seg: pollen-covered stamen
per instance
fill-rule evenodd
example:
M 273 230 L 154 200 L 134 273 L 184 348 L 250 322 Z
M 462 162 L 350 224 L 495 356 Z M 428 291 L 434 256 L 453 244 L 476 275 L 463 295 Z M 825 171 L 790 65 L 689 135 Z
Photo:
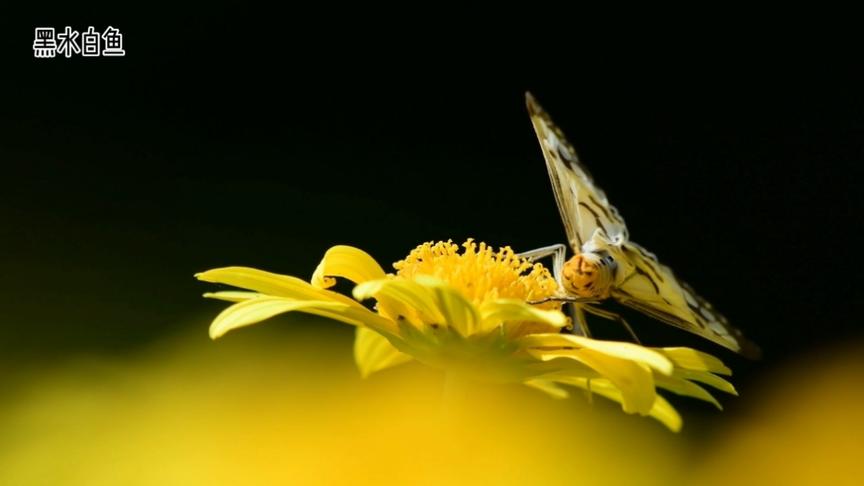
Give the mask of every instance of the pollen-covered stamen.
M 520 257 L 507 245 L 497 250 L 481 242 L 477 243 L 470 239 L 460 246 L 451 241 L 443 242 L 427 242 L 417 247 L 404 259 L 394 264 L 398 276 L 410 279 L 418 275 L 429 275 L 441 279 L 457 289 L 470 301 L 476 305 L 495 299 L 516 299 L 524 301 L 538 301 L 556 295 L 557 285 L 549 270 L 542 265 Z M 542 307 L 548 309 L 559 309 L 561 304 L 557 302 L 548 302 Z
M 611 256 L 590 252 L 576 255 L 565 263 L 562 270 L 562 279 L 565 290 L 571 294 L 588 298 L 607 298 L 614 276 L 616 264 Z

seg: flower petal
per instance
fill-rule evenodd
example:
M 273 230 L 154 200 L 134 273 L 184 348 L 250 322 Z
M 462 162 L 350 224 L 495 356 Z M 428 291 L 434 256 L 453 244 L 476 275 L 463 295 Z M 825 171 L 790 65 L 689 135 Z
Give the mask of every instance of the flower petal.
M 643 364 L 632 360 L 614 357 L 594 350 L 584 349 L 562 349 L 541 356 L 541 360 L 548 361 L 563 358 L 577 361 L 589 367 L 601 377 L 612 382 L 622 393 L 622 404 L 625 412 L 647 414 L 651 407 L 656 395 L 653 375 L 650 368 Z M 568 378 L 579 379 L 587 378 L 585 372 L 577 368 L 573 374 L 568 376 L 566 369 L 548 374 L 542 377 L 558 381 L 567 380 Z M 537 350 L 529 350 L 529 353 L 536 355 Z
M 367 253 L 357 248 L 344 245 L 338 245 L 330 248 L 326 253 L 312 276 L 311 282 L 313 286 L 321 288 L 330 288 L 335 282 L 334 277 L 340 277 L 345 278 L 355 283 L 360 283 L 371 280 L 383 279 L 385 275 L 384 269 Z
M 539 379 L 549 381 L 559 381 L 559 379 L 568 379 L 576 377 L 581 378 L 588 378 L 592 379 L 601 377 L 598 372 L 589 366 L 582 362 L 574 359 L 568 355 L 561 356 L 547 355 L 542 355 L 538 350 L 528 349 L 527 353 L 540 361 L 532 366 L 533 374 L 533 379 Z M 573 352 L 572 349 L 567 352 Z
M 522 301 L 511 299 L 499 299 L 493 301 L 489 301 L 482 304 L 479 309 L 481 317 L 483 329 L 491 329 L 502 323 L 526 321 L 544 323 L 561 329 L 567 325 L 567 317 L 559 311 L 539 309 Z
M 665 375 L 670 375 L 674 367 L 672 362 L 660 353 L 645 347 L 631 343 L 615 341 L 607 341 L 594 339 L 568 334 L 560 334 L 545 333 L 528 335 L 520 339 L 520 344 L 525 347 L 537 349 L 544 355 L 549 354 L 554 355 L 557 348 L 580 348 L 591 349 L 607 355 L 629 360 L 640 362 Z
M 683 347 L 667 347 L 665 348 L 651 348 L 654 350 L 661 353 L 671 360 L 677 368 L 681 368 L 699 371 L 708 371 L 714 373 L 728 376 L 732 374 L 731 370 L 719 359 L 706 353 L 689 348 Z
M 356 329 L 354 352 L 355 361 L 364 379 L 375 372 L 411 361 L 412 357 L 398 350 L 383 336 L 369 328 L 361 326 Z
M 721 377 L 715 375 L 708 372 L 695 371 L 683 369 L 676 369 L 672 376 L 692 381 L 696 381 L 713 387 L 717 389 L 736 396 L 739 394 L 731 383 Z
M 349 308 L 342 313 L 355 322 L 364 323 L 373 328 L 392 332 L 396 331 L 395 323 L 371 311 L 352 299 L 341 294 L 327 290 L 317 288 L 299 278 L 267 272 L 248 267 L 225 267 L 207 271 L 196 275 L 199 280 L 230 285 L 255 291 L 268 296 L 283 297 L 291 300 L 333 302 L 343 304 Z
M 203 272 L 195 275 L 198 280 L 229 285 L 240 288 L 253 290 L 262 294 L 300 299 L 318 299 L 331 300 L 339 294 L 316 288 L 299 278 L 267 272 L 247 267 L 224 267 Z
M 646 415 L 651 409 L 656 397 L 653 376 L 649 368 L 642 364 L 629 359 L 618 358 L 592 349 L 582 349 L 574 352 L 573 358 L 589 366 L 611 382 L 621 391 L 622 398 L 621 402 L 625 412 Z
M 210 292 L 203 294 L 203 297 L 232 302 L 240 302 L 262 296 L 262 294 L 256 292 L 242 291 L 221 291 L 217 292 Z
M 386 305 L 397 304 L 417 312 L 422 320 L 427 323 L 434 323 L 443 324 L 445 319 L 439 310 L 434 297 L 430 291 L 424 286 L 415 281 L 395 278 L 378 279 L 357 284 L 352 293 L 357 300 L 362 300 L 373 298 Z
M 453 329 L 462 336 L 468 336 L 474 334 L 480 327 L 480 317 L 474 305 L 463 296 L 463 294 L 443 281 L 433 277 L 419 275 L 415 277 L 415 281 L 430 290 L 434 297 L 435 303 L 447 326 Z
M 210 338 L 215 339 L 234 329 L 256 323 L 282 313 L 293 311 L 301 311 L 322 316 L 355 325 L 363 324 L 350 316 L 350 307 L 344 304 L 330 301 L 297 300 L 270 296 L 263 296 L 257 298 L 239 302 L 225 309 L 215 318 L 210 327 Z
M 662 388 L 683 396 L 687 396 L 709 402 L 716 406 L 719 410 L 723 409 L 722 405 L 706 390 L 697 384 L 674 376 L 666 376 L 660 375 L 655 377 L 655 381 L 658 387 Z
M 661 422 L 668 428 L 674 432 L 680 431 L 683 423 L 681 417 L 671 404 L 660 395 L 656 395 L 655 401 L 646 415 L 651 417 Z M 607 380 L 603 379 L 589 379 L 580 378 L 578 379 L 567 380 L 562 382 L 583 388 L 606 398 L 623 404 L 623 397 L 621 391 L 613 384 Z
M 672 432 L 678 432 L 681 430 L 683 423 L 681 416 L 677 411 L 666 399 L 659 395 L 658 395 L 652 408 L 648 415 L 656 419 L 668 427 Z

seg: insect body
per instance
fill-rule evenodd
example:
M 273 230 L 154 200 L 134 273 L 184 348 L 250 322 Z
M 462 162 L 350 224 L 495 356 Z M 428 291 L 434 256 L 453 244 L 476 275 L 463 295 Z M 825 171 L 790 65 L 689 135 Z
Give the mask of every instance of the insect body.
M 758 347 L 751 343 L 705 300 L 700 297 L 685 283 L 677 279 L 670 268 L 660 263 L 655 255 L 629 239 L 629 234 L 623 219 L 580 162 L 573 148 L 560 130 L 528 92 L 526 100 L 530 116 L 544 155 L 556 200 L 571 248 L 576 255 L 564 262 L 566 246 L 554 245 L 522 254 L 531 259 L 554 254 L 553 269 L 561 287 L 571 300 L 584 303 L 575 309 L 581 325 L 585 332 L 583 311 L 618 320 L 631 330 L 620 316 L 592 305 L 609 298 L 669 324 L 696 334 L 744 355 L 754 357 L 758 355 Z
M 570 293 L 580 297 L 602 299 L 608 298 L 618 269 L 617 263 L 611 255 L 592 252 L 577 254 L 563 265 L 561 276 L 563 288 Z

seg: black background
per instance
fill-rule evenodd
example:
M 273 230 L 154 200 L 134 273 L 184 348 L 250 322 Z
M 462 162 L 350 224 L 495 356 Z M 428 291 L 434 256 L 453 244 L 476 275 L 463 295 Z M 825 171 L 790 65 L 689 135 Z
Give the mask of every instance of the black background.
M 794 31 L 745 42 L 732 27 L 700 33 L 700 24 L 681 33 L 612 21 L 606 29 L 583 17 L 568 27 L 564 19 L 526 17 L 509 27 L 489 18 L 450 23 L 413 14 L 378 25 L 364 20 L 340 21 L 298 12 L 274 13 L 223 7 L 202 11 L 49 11 L 19 18 L 3 32 L 7 36 L 0 125 L 0 296 L 0 346 L 7 360 L 43 363 L 80 353 L 121 353 L 195 326 L 205 340 L 207 320 L 222 306 L 198 298 L 207 287 L 191 279 L 196 271 L 235 263 L 308 277 L 328 246 L 342 242 L 366 249 L 381 262 L 394 262 L 421 241 L 467 237 L 524 250 L 563 241 L 563 233 L 540 153 L 524 107 L 524 91 L 531 90 L 566 132 L 598 182 L 625 217 L 634 240 L 652 250 L 765 349 L 765 359 L 755 364 L 632 313 L 627 314 L 645 342 L 659 345 L 688 344 L 715 352 L 733 365 L 743 385 L 767 369 L 799 359 L 813 349 L 859 337 L 857 233 L 864 122 L 859 59 L 839 52 L 840 41 L 794 41 Z M 126 58 L 33 59 L 31 47 L 34 26 L 105 29 L 110 23 L 125 35 Z M 598 335 L 623 336 L 611 325 L 597 322 Z

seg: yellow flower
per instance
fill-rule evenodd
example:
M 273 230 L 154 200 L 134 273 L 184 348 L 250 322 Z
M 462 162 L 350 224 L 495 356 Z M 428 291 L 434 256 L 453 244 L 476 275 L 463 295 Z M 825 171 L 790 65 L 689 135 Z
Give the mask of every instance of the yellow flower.
M 309 282 L 293 277 L 242 267 L 226 267 L 197 274 L 198 279 L 250 290 L 208 293 L 204 296 L 235 302 L 216 317 L 210 328 L 210 336 L 215 339 L 238 327 L 247 326 L 290 311 L 310 313 L 356 326 L 355 359 L 363 376 L 413 360 L 441 369 L 458 379 L 527 384 L 560 398 L 568 396 L 566 385 L 578 387 L 621 403 L 624 412 L 652 416 L 677 432 L 682 420 L 674 408 L 656 392 L 657 388 L 711 402 L 720 409 L 720 405 L 699 382 L 735 395 L 733 386 L 718 375 L 728 375 L 731 371 L 714 357 L 689 348 L 649 348 L 630 343 L 592 339 L 563 332 L 570 320 L 560 311 L 561 303 L 552 301 L 539 305 L 528 304 L 556 294 L 557 284 L 545 267 L 518 257 L 508 246 L 498 250 L 469 240 L 460 247 L 448 241 L 422 244 L 394 266 L 398 273 L 388 275 L 369 254 L 349 246 L 335 246 L 328 250 Z M 353 299 L 329 289 L 339 277 L 354 282 Z M 374 311 L 360 302 L 375 299 Z

